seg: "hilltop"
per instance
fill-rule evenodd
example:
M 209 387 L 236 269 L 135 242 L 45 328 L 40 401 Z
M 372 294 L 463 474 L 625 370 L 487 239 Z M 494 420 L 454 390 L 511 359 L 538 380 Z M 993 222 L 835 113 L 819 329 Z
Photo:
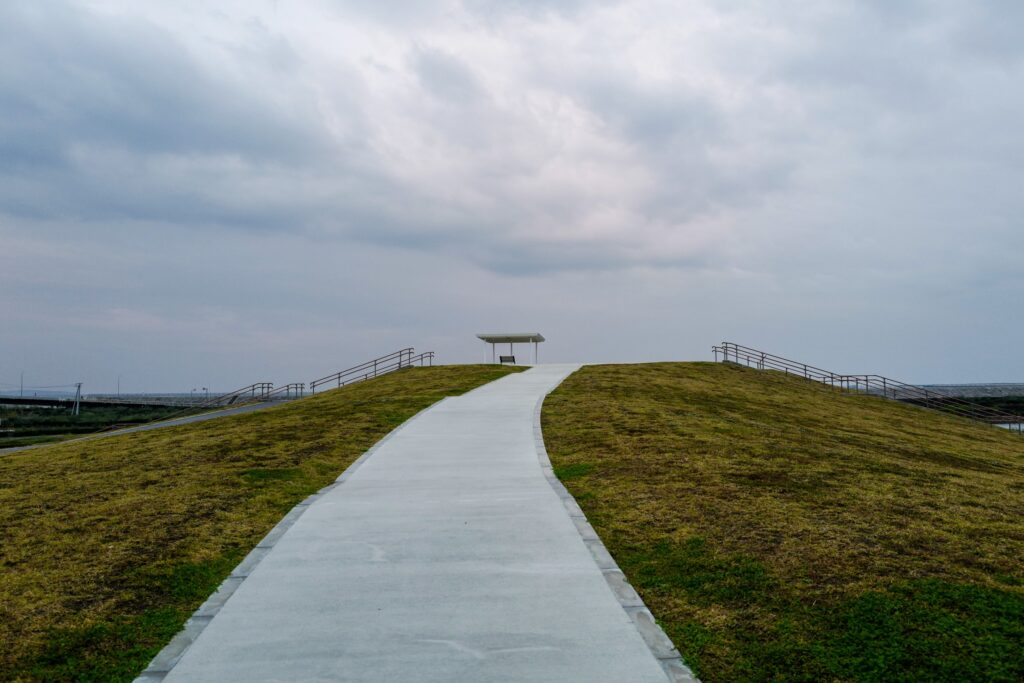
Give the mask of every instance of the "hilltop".
M 832 680 L 1010 681 L 1024 678 L 1024 487 L 1024 439 L 1001 429 L 883 399 L 839 390 L 780 373 L 712 363 L 585 366 L 546 399 L 543 410 L 543 434 L 554 467 L 628 577 L 693 668 L 706 682 L 772 680 L 807 681 Z

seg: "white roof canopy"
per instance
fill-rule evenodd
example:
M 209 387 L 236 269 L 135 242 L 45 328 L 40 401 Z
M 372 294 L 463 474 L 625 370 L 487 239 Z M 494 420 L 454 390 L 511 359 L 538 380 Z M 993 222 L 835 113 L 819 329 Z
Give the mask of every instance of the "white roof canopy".
M 546 341 L 540 333 L 531 332 L 525 333 L 482 333 L 475 335 L 480 339 L 487 343 L 534 343 Z

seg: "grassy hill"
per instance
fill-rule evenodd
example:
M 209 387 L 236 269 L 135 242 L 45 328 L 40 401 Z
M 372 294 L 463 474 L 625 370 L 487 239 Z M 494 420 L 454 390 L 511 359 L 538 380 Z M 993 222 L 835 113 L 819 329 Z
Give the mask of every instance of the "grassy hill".
M 290 508 L 332 481 L 354 460 L 400 423 L 447 395 L 457 395 L 515 370 L 493 366 L 442 366 L 409 369 L 267 410 L 190 425 L 0 455 L 0 680 L 130 681 L 181 627 L 186 619 Z
M 545 401 L 542 418 L 545 441 L 557 473 L 578 500 L 604 542 L 690 664 L 705 681 L 1024 681 L 1024 439 L 995 428 L 873 397 L 846 393 L 793 377 L 722 364 L 668 363 L 624 366 L 588 366 L 571 376 Z

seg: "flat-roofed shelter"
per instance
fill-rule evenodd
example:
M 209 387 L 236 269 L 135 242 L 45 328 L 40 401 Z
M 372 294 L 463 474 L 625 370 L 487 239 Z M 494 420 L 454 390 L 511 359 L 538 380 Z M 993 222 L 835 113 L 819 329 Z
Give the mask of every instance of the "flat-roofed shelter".
M 475 335 L 486 343 L 491 344 L 491 361 L 496 362 L 495 348 L 497 344 L 509 343 L 509 357 L 501 356 L 502 362 L 505 362 L 504 358 L 511 358 L 511 362 L 515 363 L 514 358 L 513 345 L 519 343 L 533 343 L 533 363 L 536 364 L 538 356 L 538 344 L 546 340 L 540 333 L 534 332 L 527 332 L 525 333 L 483 333 Z

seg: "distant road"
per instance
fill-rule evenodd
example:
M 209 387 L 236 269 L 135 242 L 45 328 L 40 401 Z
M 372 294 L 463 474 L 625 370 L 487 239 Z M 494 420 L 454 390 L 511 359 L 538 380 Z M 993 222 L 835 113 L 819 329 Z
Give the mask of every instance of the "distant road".
M 62 444 L 150 430 L 183 425 L 265 409 L 282 404 L 284 400 L 280 402 L 267 402 L 257 403 L 164 421 L 150 423 L 117 430 L 87 435 L 82 437 L 60 442 Z M 0 455 L 9 453 L 52 445 L 53 443 L 25 446 L 0 449 Z

